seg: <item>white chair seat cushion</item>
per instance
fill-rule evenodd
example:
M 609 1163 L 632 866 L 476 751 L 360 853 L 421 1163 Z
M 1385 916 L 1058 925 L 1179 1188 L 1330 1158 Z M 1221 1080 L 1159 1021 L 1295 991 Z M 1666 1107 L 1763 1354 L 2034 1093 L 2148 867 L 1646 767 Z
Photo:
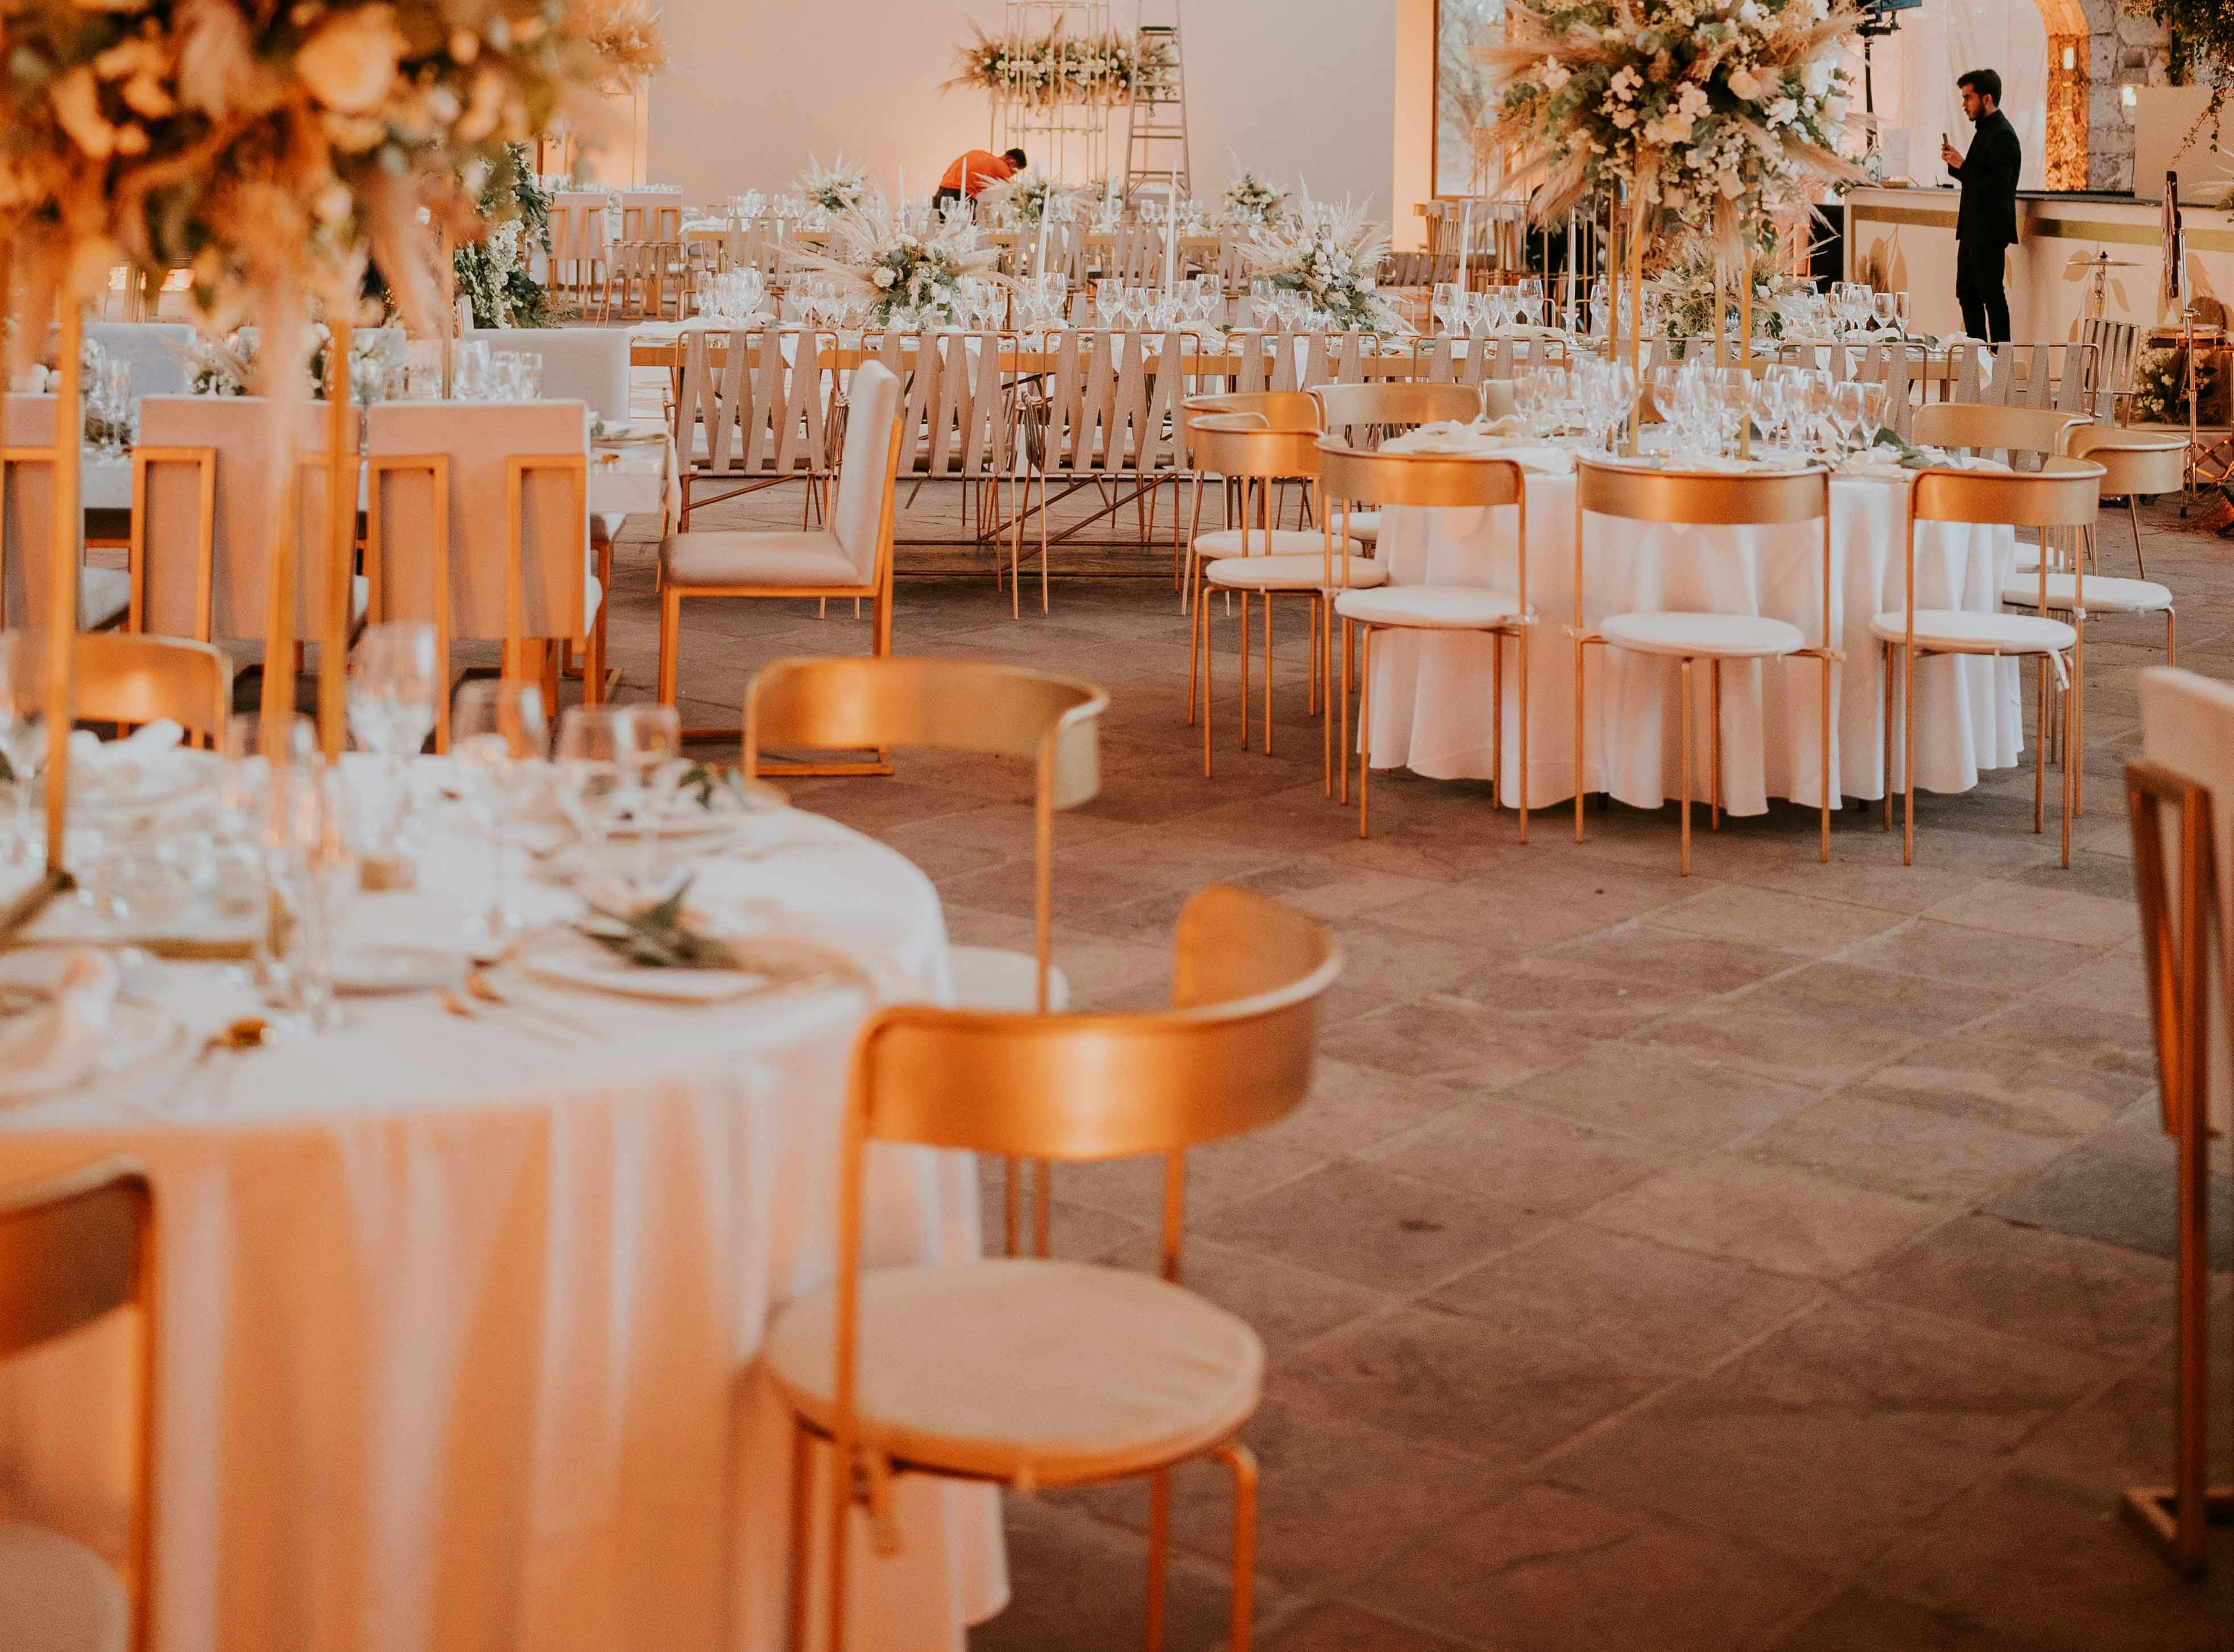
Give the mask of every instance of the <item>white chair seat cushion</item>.
M 860 587 L 863 579 L 833 532 L 824 531 L 710 531 L 670 534 L 662 541 L 662 571 L 668 580 L 684 586 L 737 587 Z
M 59 1533 L 36 1525 L 0 1523 L 0 1644 L 11 1652 L 121 1652 L 129 1640 L 130 1604 L 120 1577 L 92 1551 Z
M 1252 528 L 1244 534 L 1241 529 L 1219 530 L 1199 534 L 1192 541 L 1195 556 L 1205 559 L 1239 556 L 1267 554 L 1268 537 L 1271 554 L 1322 554 L 1326 539 L 1318 530 L 1273 529 L 1269 535 L 1263 530 Z
M 2034 654 L 2067 650 L 2076 643 L 2076 632 L 2068 624 L 2039 616 L 1984 611 L 1918 610 L 1915 616 L 1917 638 L 1921 650 L 2010 654 Z M 1877 615 L 1871 624 L 1871 635 L 1881 641 L 1903 642 L 1906 634 L 1904 611 L 1893 611 Z
M 1616 614 L 1601 623 L 1597 630 L 1608 643 L 1632 651 L 1690 657 L 1754 658 L 1780 656 L 1806 647 L 1806 637 L 1799 628 L 1787 622 L 1761 616 L 1676 611 Z
M 950 951 L 953 990 L 952 1009 L 1002 1013 L 1034 1013 L 1037 1011 L 1037 959 L 1029 953 L 992 948 L 956 946 Z M 1049 967 L 1049 1011 L 1061 1012 L 1068 1006 L 1068 982 L 1059 967 Z
M 129 609 L 131 578 L 128 570 L 85 566 L 81 572 L 81 630 L 100 630 L 123 617 Z
M 1381 513 L 1378 510 L 1352 512 L 1346 519 L 1350 537 L 1363 543 L 1376 543 L 1381 522 Z M 1334 519 L 1335 524 L 1338 528 L 1343 525 L 1344 519 L 1337 512 Z
M 1480 630 L 1500 625 L 1520 617 L 1524 611 L 1517 597 L 1489 588 L 1440 585 L 1383 585 L 1377 588 L 1344 591 L 1335 599 L 1336 612 L 1342 617 L 1377 625 L 1437 630 Z
M 593 543 L 612 544 L 626 522 L 626 513 L 591 513 L 590 518 Z
M 2041 551 L 2037 544 L 2018 541 L 2015 547 L 2015 556 L 2011 565 L 2013 571 L 2037 571 L 2041 562 Z
M 1353 589 L 1376 587 L 1387 582 L 1387 568 L 1368 558 L 1355 557 L 1327 558 L 1316 550 L 1308 554 L 1278 554 L 1223 558 L 1207 565 L 1203 577 L 1209 584 L 1223 588 L 1253 591 L 1316 591 L 1327 584 L 1330 575 L 1336 586 L 1342 584 L 1344 562 L 1348 563 L 1347 586 Z
M 1070 1263 L 1022 1258 L 867 1271 L 861 1279 L 856 1412 L 864 1443 L 900 1464 L 1056 1485 L 1124 1474 L 1189 1457 L 1231 1435 L 1257 1408 L 1264 1361 L 1261 1342 L 1247 1323 L 1200 1297 L 1146 1273 Z M 828 1427 L 833 1361 L 834 1295 L 828 1288 L 785 1305 L 774 1319 L 765 1344 L 768 1368 L 791 1404 L 813 1426 Z
M 2174 597 L 2168 588 L 2153 581 L 2116 577 L 2087 577 L 2081 594 L 2070 573 L 2049 573 L 2046 584 L 2049 608 L 2069 611 L 2076 595 L 2083 594 L 2085 609 L 2091 613 L 2118 612 L 2161 612 L 2174 607 Z M 2036 571 L 2031 578 L 2010 580 L 2002 587 L 2002 598 L 2004 603 L 2029 609 L 2036 606 L 2040 598 L 2039 579 Z

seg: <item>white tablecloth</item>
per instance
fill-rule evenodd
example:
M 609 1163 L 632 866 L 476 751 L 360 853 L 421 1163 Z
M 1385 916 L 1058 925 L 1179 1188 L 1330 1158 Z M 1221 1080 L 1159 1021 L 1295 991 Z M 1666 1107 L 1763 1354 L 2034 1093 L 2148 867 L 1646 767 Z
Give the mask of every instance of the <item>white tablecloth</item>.
M 1584 620 L 1591 627 L 1617 612 L 1681 610 L 1767 615 L 1796 624 L 1813 645 L 1821 639 L 1819 528 L 1697 529 L 1591 517 L 1585 530 Z M 1873 613 L 1902 606 L 1904 483 L 1842 476 L 1832 485 L 1832 630 L 1847 657 L 1833 669 L 1832 784 L 1835 797 L 1884 796 L 1882 650 L 1868 635 Z M 1382 632 L 1375 637 L 1369 752 L 1375 767 L 1405 767 L 1432 778 L 1487 778 L 1491 771 L 1491 640 L 1484 635 Z M 1571 477 L 1528 476 L 1528 599 L 1539 618 L 1530 644 L 1530 806 L 1573 797 L 1574 484 Z M 1819 806 L 1819 663 L 1805 660 L 1724 665 L 1724 806 L 1739 814 L 1762 813 L 1772 795 Z M 1675 659 L 1591 649 L 1583 787 L 1652 808 L 1680 794 L 1680 725 L 1674 714 L 1680 667 Z M 1937 656 L 1918 665 L 1918 785 L 1946 793 L 1975 786 L 1981 770 L 2015 765 L 2023 748 L 2019 669 L 2015 663 Z M 1385 513 L 1378 546 L 1395 584 L 1486 584 L 1514 590 L 1514 510 L 1391 510 Z M 1926 525 L 1917 533 L 1920 605 L 1993 609 L 2015 555 L 2009 529 Z M 1519 787 L 1517 659 L 1507 649 L 1502 789 L 1509 803 Z M 1705 797 L 1708 672 L 1695 669 L 1695 796 Z M 1893 777 L 1903 774 L 1897 720 Z
M 424 996 L 351 1001 L 354 1026 L 316 1041 L 120 1074 L 86 1094 L 0 1112 L 0 1187 L 124 1152 L 154 1173 L 162 1276 L 156 1643 L 173 1652 L 694 1652 L 781 1646 L 789 1421 L 753 1360 L 772 1307 L 827 1279 L 834 1264 L 836 1142 L 851 1038 L 866 1005 L 852 989 L 689 1011 L 552 988 L 523 992 L 588 1035 L 564 1047 L 519 1010 L 493 1008 L 468 1025 Z M 709 862 L 701 879 L 781 906 L 781 928 L 843 947 L 926 999 L 949 989 L 943 917 L 931 884 L 904 859 L 824 819 L 793 813 L 755 824 L 754 846 L 787 845 L 773 859 Z M 75 1531 L 121 1531 L 123 1419 L 90 1402 L 126 1348 L 121 1322 L 33 1356 L 0 1392 L 0 1492 Z M 1007 1595 L 992 1493 L 918 1480 L 903 1486 L 903 1555 L 879 1561 L 857 1541 L 856 1647 L 960 1649 L 963 1624 L 997 1611 Z M 869 1196 L 872 1265 L 975 1255 L 978 1241 L 975 1173 L 966 1155 L 879 1150 Z M 451 839 L 420 893 L 363 898 L 351 928 L 388 938 L 451 937 L 487 891 L 486 845 Z M 251 1008 L 216 965 L 171 966 L 147 990 L 200 1029 Z

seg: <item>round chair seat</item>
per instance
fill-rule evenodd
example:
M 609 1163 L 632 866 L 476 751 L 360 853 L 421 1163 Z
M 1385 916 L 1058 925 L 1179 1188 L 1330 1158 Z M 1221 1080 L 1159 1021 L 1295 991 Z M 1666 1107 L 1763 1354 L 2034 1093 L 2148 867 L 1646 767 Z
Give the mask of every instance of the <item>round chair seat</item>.
M 1264 1361 L 1261 1341 L 1245 1322 L 1191 1292 L 1145 1273 L 1071 1263 L 1017 1258 L 867 1271 L 861 1277 L 856 1414 L 862 1443 L 901 1465 L 1012 1482 L 1066 1484 L 1133 1473 L 1187 1458 L 1231 1436 L 1257 1409 Z M 813 1427 L 828 1430 L 833 1367 L 834 1293 L 828 1288 L 787 1304 L 774 1319 L 765 1343 L 768 1368 L 790 1404 Z
M 1915 635 L 1920 649 L 1933 651 L 2010 655 L 2061 652 L 2075 645 L 2077 634 L 2068 624 L 2039 616 L 1969 611 L 1917 610 L 1915 615 Z M 1876 615 L 1871 624 L 1871 635 L 1881 642 L 1903 643 L 1906 635 L 1905 614 L 1900 610 Z
M 2036 572 L 2041 565 L 2041 549 L 2036 544 L 2020 541 L 2015 545 L 2012 569 L 2015 572 Z
M 1336 597 L 1335 611 L 1342 617 L 1375 625 L 1433 630 L 1473 630 L 1494 628 L 1523 617 L 1525 611 L 1515 596 L 1486 587 L 1385 584 L 1377 588 L 1346 591 Z
M 1757 658 L 1781 656 L 1806 647 L 1806 637 L 1797 626 L 1768 617 L 1689 612 L 1640 612 L 1614 615 L 1596 628 L 1608 643 L 1633 651 L 1676 656 L 1720 658 Z
M 1281 554 L 1225 557 L 1208 565 L 1202 578 L 1212 586 L 1246 591 L 1316 591 L 1327 587 L 1330 572 L 1336 587 L 1342 586 L 1343 565 L 1347 562 L 1347 589 L 1362 589 L 1380 586 L 1387 580 L 1387 568 L 1371 558 L 1356 557 L 1327 558 L 1316 549 L 1308 554 Z
M 67 1537 L 39 1525 L 0 1523 L 0 1643 L 13 1652 L 122 1652 L 129 1639 L 130 1606 L 121 1579 L 95 1552 Z
M 2090 613 L 2128 613 L 2162 612 L 2174 608 L 2174 597 L 2168 588 L 2158 583 L 2137 578 L 2089 576 L 2083 583 L 2084 608 Z M 2073 574 L 2051 572 L 2047 578 L 2048 607 L 2068 612 L 2080 591 Z M 2012 579 L 2002 588 L 2002 602 L 2031 610 L 2040 603 L 2040 587 L 2037 574 L 2028 579 Z
M 953 989 L 951 1008 L 961 1010 L 1027 1014 L 1037 1011 L 1037 961 L 1031 953 L 992 948 L 955 946 L 950 950 Z M 1061 1012 L 1068 1007 L 1068 981 L 1059 967 L 1049 967 L 1049 1011 Z
M 1349 536 L 1355 540 L 1368 544 L 1377 543 L 1382 513 L 1377 510 L 1359 510 L 1351 512 L 1347 519 Z M 1342 526 L 1344 519 L 1337 512 L 1333 519 L 1337 527 Z
M 1267 555 L 1268 534 L 1259 528 L 1245 531 L 1238 529 L 1227 529 L 1198 534 L 1192 542 L 1195 556 L 1207 559 L 1247 555 Z M 1321 554 L 1325 547 L 1325 536 L 1318 530 L 1274 529 L 1269 533 L 1270 554 Z

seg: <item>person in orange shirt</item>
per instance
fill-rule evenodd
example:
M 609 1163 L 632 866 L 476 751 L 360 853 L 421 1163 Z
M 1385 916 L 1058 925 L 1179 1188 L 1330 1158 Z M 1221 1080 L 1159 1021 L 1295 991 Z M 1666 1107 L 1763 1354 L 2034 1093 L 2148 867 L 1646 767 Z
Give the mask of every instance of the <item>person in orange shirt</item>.
M 934 207 L 942 210 L 950 202 L 974 199 L 987 186 L 1009 179 L 1029 166 L 1027 152 L 1017 147 L 1000 154 L 974 148 L 956 160 L 947 169 L 933 198 Z

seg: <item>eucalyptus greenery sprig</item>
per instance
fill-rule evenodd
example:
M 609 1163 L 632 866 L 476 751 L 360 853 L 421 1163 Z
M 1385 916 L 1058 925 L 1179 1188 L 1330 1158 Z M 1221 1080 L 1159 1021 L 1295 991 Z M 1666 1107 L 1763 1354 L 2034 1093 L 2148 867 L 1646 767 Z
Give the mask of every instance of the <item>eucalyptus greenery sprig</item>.
M 692 881 L 686 878 L 672 895 L 633 914 L 624 914 L 589 903 L 591 917 L 603 922 L 578 924 L 576 931 L 637 967 L 730 970 L 741 967 L 736 953 L 726 942 L 690 927 L 683 913 Z

